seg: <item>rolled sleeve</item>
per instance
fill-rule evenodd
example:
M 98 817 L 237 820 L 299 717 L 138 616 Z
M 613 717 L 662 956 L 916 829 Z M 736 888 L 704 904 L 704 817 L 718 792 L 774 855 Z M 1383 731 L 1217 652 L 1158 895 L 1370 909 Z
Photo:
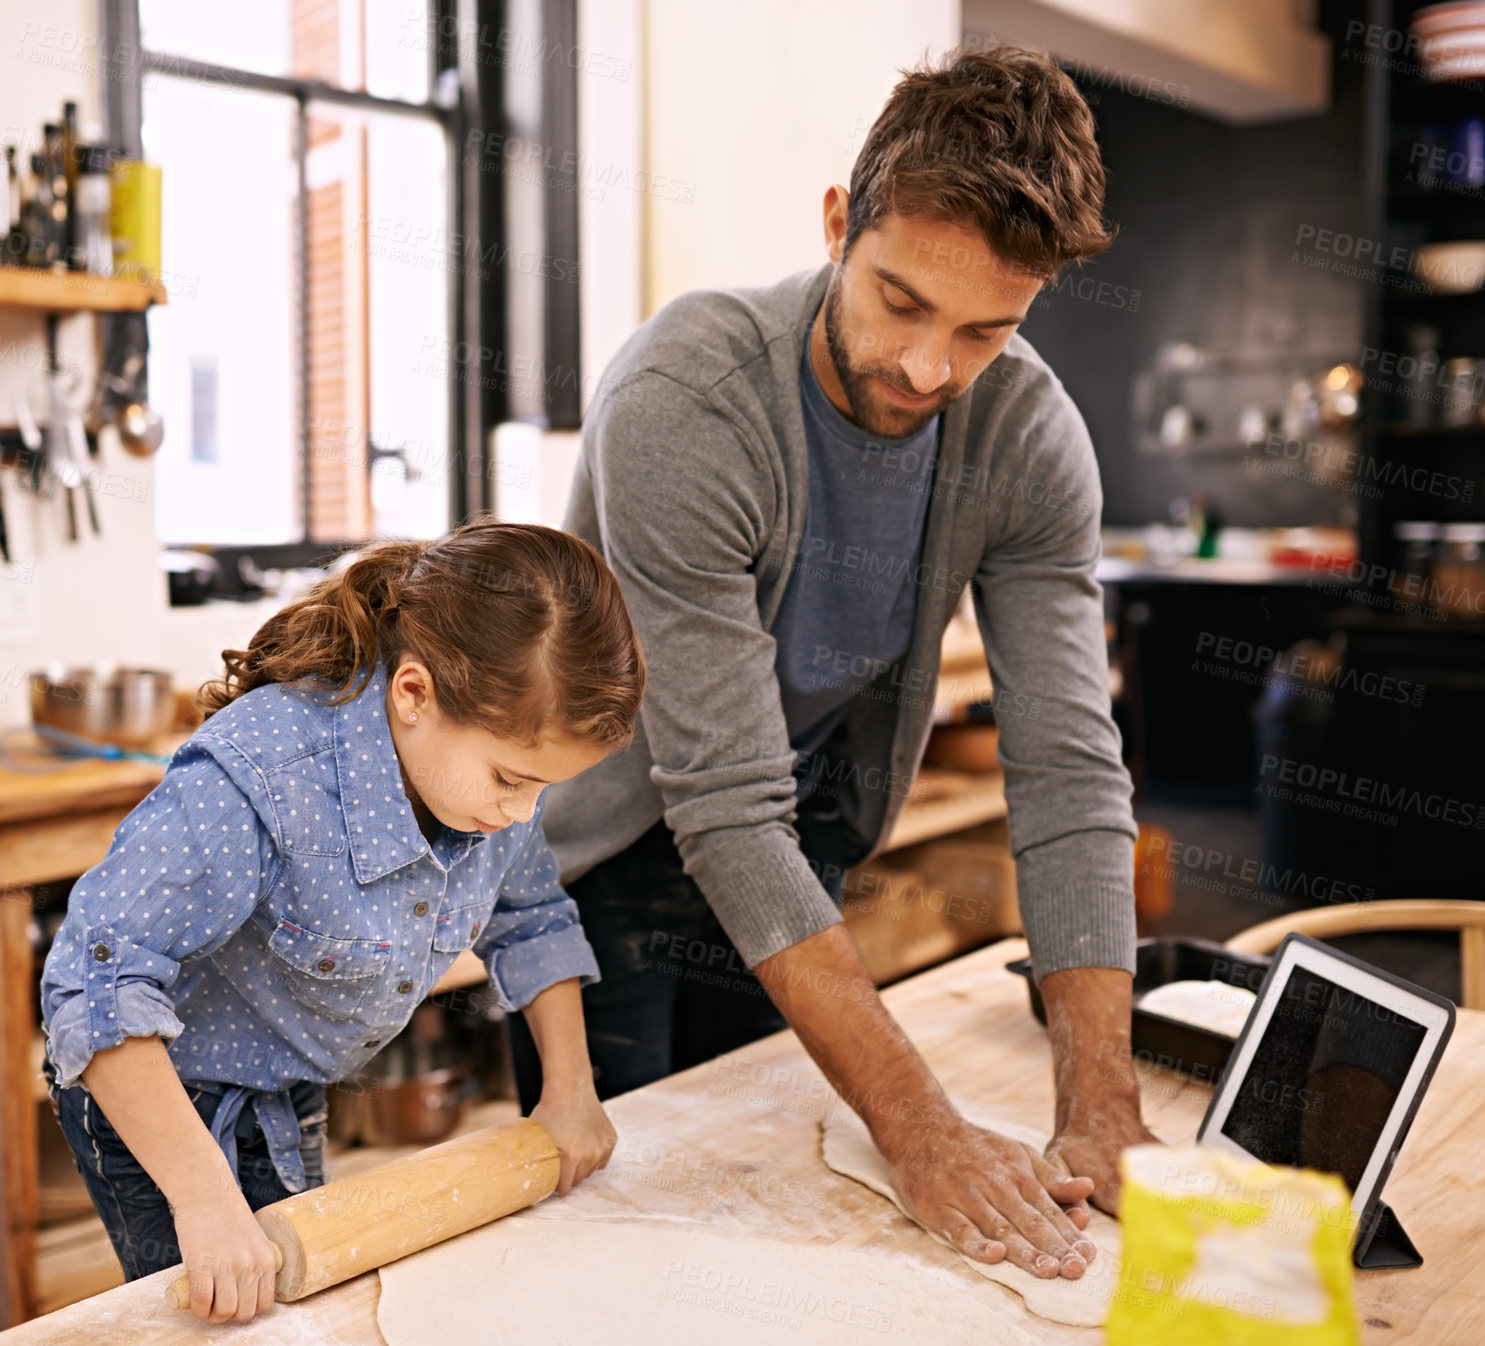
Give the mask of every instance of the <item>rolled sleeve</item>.
M 584 987 L 601 979 L 596 959 L 582 928 L 576 905 L 560 883 L 557 863 L 542 833 L 539 812 L 528 837 L 507 869 L 492 916 L 473 948 L 485 965 L 499 1005 L 507 1011 L 522 1009 L 547 987 L 577 976 Z
M 1017 858 L 1017 881 L 1024 930 L 1033 954 L 1037 982 L 1057 971 L 1085 967 L 1111 967 L 1133 972 L 1136 927 L 1131 875 L 1134 868 L 1134 840 L 1122 831 L 1105 829 L 1075 833 L 1022 852 Z
M 202 742 L 192 739 L 177 752 L 162 782 L 123 820 L 104 859 L 76 882 L 69 896 L 67 914 L 43 965 L 40 1004 L 49 1053 L 62 1088 L 75 1084 L 95 1053 L 117 1046 L 126 1038 L 157 1036 L 171 1042 L 185 1030 L 168 992 L 178 979 L 184 962 L 217 949 L 243 924 L 270 882 L 277 858 L 272 836 L 247 797 Z
M 158 1036 L 170 1043 L 184 1030 L 172 1002 L 152 977 L 167 984 L 175 979 L 179 965 L 158 955 L 149 955 L 142 947 L 123 937 L 108 923 L 89 926 L 82 935 L 81 992 L 59 995 L 47 1020 L 48 1054 L 56 1069 L 59 1087 L 74 1086 L 95 1052 L 119 1045 L 125 1038 Z

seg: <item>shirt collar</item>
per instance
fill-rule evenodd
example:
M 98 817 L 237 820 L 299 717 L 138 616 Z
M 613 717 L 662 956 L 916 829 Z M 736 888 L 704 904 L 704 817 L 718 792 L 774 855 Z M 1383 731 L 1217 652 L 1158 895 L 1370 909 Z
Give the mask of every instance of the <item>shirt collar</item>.
M 387 677 L 384 667 L 378 662 L 361 694 L 334 709 L 334 746 L 341 800 L 355 876 L 360 883 L 371 883 L 430 854 L 441 869 L 451 869 L 485 838 L 481 834 L 453 832 L 446 828 L 432 848 L 421 832 L 402 781 L 402 775 L 386 712 Z

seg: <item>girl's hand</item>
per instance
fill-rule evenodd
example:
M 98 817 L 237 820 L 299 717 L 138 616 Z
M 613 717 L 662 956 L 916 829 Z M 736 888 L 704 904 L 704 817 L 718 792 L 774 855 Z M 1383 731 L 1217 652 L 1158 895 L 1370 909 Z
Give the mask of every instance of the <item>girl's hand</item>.
M 174 1207 L 175 1228 L 183 1260 L 190 1279 L 190 1311 L 197 1319 L 250 1321 L 255 1313 L 273 1306 L 276 1260 L 274 1247 L 254 1217 L 242 1193 L 235 1190 L 220 1199 Z
M 618 1137 L 598 1101 L 586 1045 L 579 979 L 574 976 L 543 989 L 523 1011 L 540 1055 L 544 1079 L 541 1097 L 530 1117 L 545 1126 L 558 1147 L 561 1163 L 557 1194 L 562 1195 L 607 1163 Z
M 598 1100 L 590 1075 L 579 1083 L 564 1087 L 544 1086 L 540 1100 L 529 1116 L 547 1128 L 558 1148 L 561 1164 L 557 1193 L 562 1196 L 594 1172 L 606 1165 L 616 1143 L 616 1132 Z

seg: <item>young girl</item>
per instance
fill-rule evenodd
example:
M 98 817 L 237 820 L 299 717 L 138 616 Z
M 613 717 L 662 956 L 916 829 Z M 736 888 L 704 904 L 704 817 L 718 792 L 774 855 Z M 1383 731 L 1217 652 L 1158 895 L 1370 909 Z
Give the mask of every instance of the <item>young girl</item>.
M 644 665 L 617 583 L 594 549 L 554 529 L 477 521 L 434 543 L 382 543 L 267 621 L 244 651 L 225 651 L 226 676 L 203 692 L 209 718 L 174 754 L 163 781 L 121 824 L 106 858 L 77 881 L 41 979 L 50 1093 L 65 1134 L 129 1280 L 184 1261 L 197 1318 L 246 1320 L 273 1302 L 274 1254 L 250 1211 L 322 1182 L 326 1083 L 350 1078 L 398 1031 L 463 948 L 476 951 L 502 1008 L 523 1010 L 543 1057 L 544 1091 L 532 1115 L 549 1129 L 561 1154 L 560 1193 L 606 1163 L 616 1136 L 596 1098 L 585 1042 L 579 990 L 598 970 L 541 831 L 542 786 L 574 776 L 628 741 L 643 693 Z

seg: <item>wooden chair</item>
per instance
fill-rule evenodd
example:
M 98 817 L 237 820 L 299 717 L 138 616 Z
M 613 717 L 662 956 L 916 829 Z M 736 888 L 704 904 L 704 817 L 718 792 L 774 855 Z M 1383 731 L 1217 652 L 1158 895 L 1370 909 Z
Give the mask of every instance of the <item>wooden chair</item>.
M 1302 911 L 1258 924 L 1230 938 L 1225 945 L 1233 951 L 1265 955 L 1275 950 L 1286 934 L 1295 932 L 1319 939 L 1336 936 L 1388 930 L 1450 929 L 1460 933 L 1461 963 L 1461 1007 L 1485 1011 L 1485 902 L 1458 900 L 1391 900 L 1352 904 L 1343 904 Z

